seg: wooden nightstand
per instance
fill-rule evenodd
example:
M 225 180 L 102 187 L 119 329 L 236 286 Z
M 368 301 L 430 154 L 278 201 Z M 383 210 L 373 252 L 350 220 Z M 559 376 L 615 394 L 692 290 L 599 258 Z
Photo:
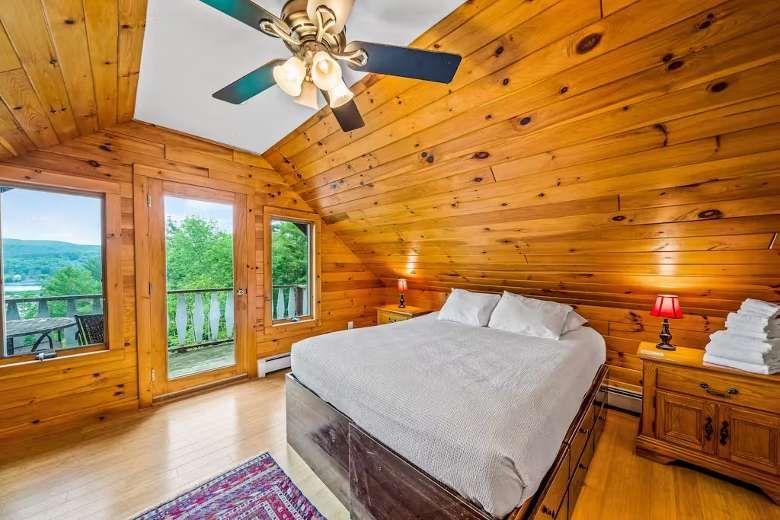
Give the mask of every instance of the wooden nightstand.
M 396 303 L 377 307 L 377 324 L 383 324 L 406 320 L 432 312 L 430 310 L 412 306 L 407 306 L 403 308 L 399 308 Z
M 703 350 L 678 347 L 675 352 L 656 349 L 654 343 L 642 342 L 637 353 L 643 361 L 643 408 L 639 434 L 636 440 L 636 453 L 664 464 L 679 459 L 758 485 L 775 503 L 780 503 L 780 375 L 770 376 L 760 375 L 703 364 Z

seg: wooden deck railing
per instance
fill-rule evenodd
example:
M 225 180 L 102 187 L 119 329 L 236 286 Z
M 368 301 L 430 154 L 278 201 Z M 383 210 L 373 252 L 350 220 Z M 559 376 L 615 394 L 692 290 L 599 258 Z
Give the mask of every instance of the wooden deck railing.
M 233 341 L 234 337 L 234 295 L 233 288 L 209 288 L 203 289 L 168 290 L 168 351 L 180 351 L 193 348 L 198 348 L 218 345 Z
M 173 290 L 167 292 L 168 304 L 168 347 L 171 352 L 223 344 L 234 340 L 234 293 L 232 288 L 197 289 Z M 18 320 L 48 317 L 70 317 L 76 314 L 98 314 L 103 312 L 103 294 L 86 294 L 81 295 L 47 296 L 12 298 L 6 298 L 6 320 Z M 273 319 L 295 319 L 309 314 L 308 286 L 296 284 L 273 285 Z M 64 330 L 63 346 L 77 346 L 75 326 Z M 13 339 L 19 346 L 24 345 L 26 338 L 22 337 Z
M 71 317 L 77 314 L 99 314 L 103 312 L 103 294 L 84 294 L 82 295 L 44 296 L 32 297 L 6 298 L 5 319 L 9 321 L 53 317 Z M 75 337 L 77 329 L 74 325 L 63 330 L 62 344 L 57 348 L 79 346 Z M 26 337 L 18 337 L 13 339 L 15 347 L 20 347 L 30 340 Z
M 306 285 L 294 284 L 281 284 L 272 286 L 273 295 L 272 300 L 274 304 L 272 311 L 272 316 L 273 320 L 284 319 L 294 320 L 301 316 L 305 316 L 309 314 L 309 309 L 308 288 Z

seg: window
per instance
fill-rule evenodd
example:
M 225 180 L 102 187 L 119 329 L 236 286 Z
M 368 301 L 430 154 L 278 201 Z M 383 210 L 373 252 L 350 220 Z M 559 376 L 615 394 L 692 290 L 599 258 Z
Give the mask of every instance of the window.
M 287 210 L 267 210 L 266 217 L 267 280 L 266 285 L 266 322 L 274 325 L 302 323 L 310 323 L 317 318 L 316 300 L 317 296 L 318 264 L 315 245 L 315 239 L 319 222 L 315 215 Z
M 0 229 L 2 281 L 2 357 L 33 355 L 49 351 L 60 351 L 106 344 L 105 254 L 104 211 L 105 199 L 103 195 L 59 191 L 2 184 L 0 188 Z

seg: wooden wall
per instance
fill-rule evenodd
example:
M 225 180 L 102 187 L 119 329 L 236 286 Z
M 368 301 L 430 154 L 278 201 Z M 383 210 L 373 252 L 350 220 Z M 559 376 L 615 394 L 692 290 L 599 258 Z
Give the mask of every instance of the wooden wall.
M 340 132 L 329 110 L 321 111 L 264 155 L 295 191 L 323 216 L 330 228 L 390 287 L 399 276 L 410 279 L 412 304 L 439 304 L 449 287 L 516 292 L 573 304 L 607 337 L 611 382 L 638 390 L 640 373 L 635 351 L 639 339 L 655 339 L 660 322 L 647 314 L 656 292 L 679 292 L 686 317 L 671 324 L 677 343 L 702 348 L 710 331 L 723 327 L 724 315 L 748 296 L 780 302 L 780 75 L 780 12 L 774 0 L 536 0 L 475 0 L 465 4 L 417 40 L 415 45 L 462 54 L 465 58 L 451 85 L 369 76 L 354 89 L 367 126 L 349 133 Z
M 124 285 L 123 349 L 43 362 L 33 362 L 0 367 L 0 434 L 38 425 L 62 422 L 78 416 L 105 417 L 109 412 L 138 407 L 137 347 L 136 342 L 132 170 L 139 166 L 156 169 L 161 175 L 192 183 L 203 177 L 219 182 L 240 183 L 254 187 L 256 209 L 268 205 L 309 210 L 299 196 L 289 189 L 263 158 L 141 123 L 127 122 L 105 130 L 59 144 L 42 151 L 36 150 L 0 162 L 0 174 L 34 176 L 42 172 L 53 172 L 76 176 L 108 180 L 120 184 L 122 195 L 122 273 Z M 322 323 L 320 329 L 308 331 L 308 335 L 345 328 L 348 320 L 354 320 L 357 326 L 375 323 L 374 305 L 382 303 L 381 284 L 325 225 L 322 242 Z M 258 235 L 255 250 L 257 291 L 255 332 L 258 358 L 285 351 L 300 334 L 290 333 L 286 336 L 275 333 L 265 336 L 263 327 L 262 212 L 256 215 Z
M 0 159 L 18 155 L 30 150 L 51 146 L 133 118 L 148 0 L 0 0 L 0 121 Z

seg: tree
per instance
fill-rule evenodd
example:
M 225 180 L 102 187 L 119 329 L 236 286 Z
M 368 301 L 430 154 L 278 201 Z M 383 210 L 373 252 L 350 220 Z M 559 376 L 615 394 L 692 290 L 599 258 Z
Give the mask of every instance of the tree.
M 42 288 L 42 294 L 51 296 L 68 295 L 102 294 L 102 285 L 100 279 L 95 279 L 90 271 L 82 267 L 72 266 L 67 266 L 57 270 L 47 279 Z
M 167 281 L 169 290 L 182 289 L 215 288 L 224 288 L 233 287 L 233 242 L 231 234 L 218 229 L 216 222 L 190 216 L 178 222 L 171 219 L 167 220 L 166 241 Z
M 308 235 L 297 225 L 291 221 L 274 220 L 272 224 L 272 280 L 274 285 L 299 284 L 306 284 L 308 280 L 308 268 L 309 260 Z

